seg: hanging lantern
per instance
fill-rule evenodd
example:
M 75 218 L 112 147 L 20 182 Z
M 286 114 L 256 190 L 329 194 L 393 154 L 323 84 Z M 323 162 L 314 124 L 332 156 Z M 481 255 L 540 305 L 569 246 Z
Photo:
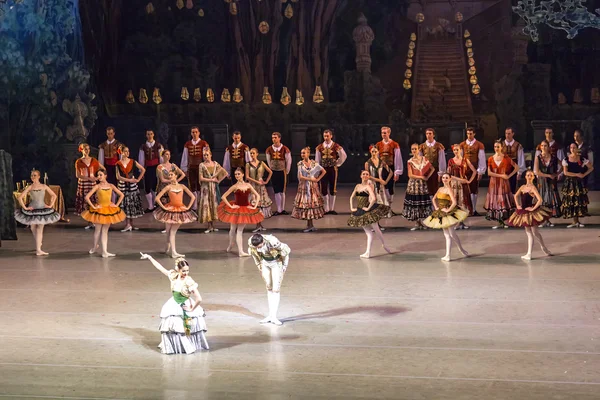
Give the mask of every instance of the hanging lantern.
M 465 30 L 463 34 L 463 37 L 466 39 L 470 37 L 470 33 L 469 30 Z
M 229 6 L 229 10 L 232 15 L 236 15 L 238 14 L 238 10 L 237 5 L 235 2 L 231 2 Z
M 152 2 L 149 2 L 146 6 L 146 8 L 145 8 L 148 15 L 154 13 L 155 9 Z
M 215 99 L 213 90 L 210 88 L 207 89 L 206 97 L 208 102 L 213 103 Z
M 411 85 L 410 80 L 406 79 L 405 79 L 403 83 L 403 86 L 405 90 L 409 90 L 411 89 Z
M 481 89 L 479 85 L 478 84 L 474 84 L 476 85 L 473 85 L 472 89 L 472 93 L 476 95 L 478 95 L 481 91 Z
M 455 21 L 458 23 L 462 22 L 464 18 L 462 13 L 458 12 L 456 12 L 455 17 Z
M 475 65 L 475 61 L 474 58 L 470 57 L 468 59 L 468 64 L 469 66 L 473 66 Z
M 410 58 L 412 58 L 414 55 L 414 50 L 410 49 L 409 49 L 407 53 L 407 57 Z
M 185 101 L 189 100 L 189 93 L 187 87 L 182 87 L 180 97 Z
M 411 41 L 416 41 L 417 37 L 415 33 L 411 33 L 410 38 Z
M 597 104 L 600 103 L 600 91 L 598 87 L 596 87 L 591 89 L 591 101 L 593 104 Z
M 303 98 L 301 90 L 296 90 L 296 99 L 295 104 L 299 106 L 303 105 L 304 103 L 304 98 Z
M 411 69 L 407 69 L 404 74 L 405 78 L 410 79 L 412 77 L 412 73 Z
M 288 4 L 284 11 L 284 16 L 289 19 L 291 19 L 293 16 L 294 15 L 292 6 L 290 5 L 292 4 Z
M 233 98 L 234 102 L 239 103 L 242 101 L 243 101 L 243 97 L 239 88 L 236 88 L 234 91 Z
M 291 102 L 291 97 L 288 92 L 287 87 L 283 87 L 282 96 L 281 94 L 280 102 L 285 106 L 289 105 Z
M 417 14 L 416 15 L 416 20 L 419 24 L 420 23 L 424 22 L 425 18 L 424 14 L 420 13 L 419 13 Z
M 262 100 L 264 104 L 270 104 L 272 103 L 272 99 L 268 89 L 268 87 L 264 87 L 263 91 Z
M 558 94 L 558 98 L 557 100 L 559 105 L 563 105 L 567 103 L 567 100 L 565 95 L 561 92 Z
M 320 103 L 324 101 L 324 98 L 322 90 L 320 86 L 318 84 L 315 89 L 315 91 L 313 95 L 313 102 L 318 103 Z
M 184 1 L 182 0 L 176 0 L 176 6 L 180 11 L 184 6 Z
M 472 48 L 468 48 L 467 51 L 467 56 L 469 57 L 473 57 L 474 55 L 473 49 Z
M 186 3 L 186 8 L 188 9 L 192 9 L 193 7 L 193 0 L 187 0 Z
M 471 39 L 467 39 L 465 42 L 465 47 L 470 48 L 472 47 L 472 43 Z
M 576 103 L 583 103 L 584 99 L 583 98 L 582 90 L 579 88 L 574 90 L 573 102 Z
M 413 41 L 412 40 L 409 44 L 409 49 L 414 50 L 414 49 L 416 46 L 415 47 L 415 42 Z
M 200 102 L 201 98 L 201 95 L 200 88 L 195 88 L 193 97 L 196 102 Z
M 133 94 L 132 90 L 128 90 L 127 94 L 126 95 L 126 99 L 127 103 L 132 104 L 135 102 L 135 98 Z
M 268 33 L 270 29 L 269 23 L 265 21 L 261 21 L 258 28 L 260 33 L 264 34 L 263 35 Z
M 204 11 L 202 8 L 198 10 L 198 16 L 200 17 L 204 17 L 205 15 Z
M 157 105 L 161 103 L 162 101 L 162 97 L 161 97 L 159 88 L 154 88 L 152 99 Z
M 231 101 L 231 96 L 229 90 L 226 88 L 224 88 L 221 95 L 221 101 L 226 103 Z
M 146 90 L 146 89 L 141 88 L 139 92 L 139 98 L 138 98 L 140 103 L 145 104 L 148 102 L 148 98 Z
M 407 59 L 406 61 L 406 65 L 408 68 L 412 68 L 413 64 L 413 60 L 411 59 Z
M 468 71 L 469 74 L 471 75 L 475 75 L 476 73 L 476 68 L 473 66 L 471 66 Z
M 472 85 L 476 85 L 478 82 L 477 76 L 476 75 L 472 75 L 469 80 L 469 81 Z

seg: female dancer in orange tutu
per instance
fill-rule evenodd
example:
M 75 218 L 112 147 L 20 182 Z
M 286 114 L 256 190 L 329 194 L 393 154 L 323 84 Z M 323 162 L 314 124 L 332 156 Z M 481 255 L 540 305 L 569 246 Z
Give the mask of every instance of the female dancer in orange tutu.
M 507 222 L 508 225 L 514 227 L 521 227 L 525 228 L 528 240 L 528 252 L 520 258 L 526 260 L 531 260 L 532 251 L 535 239 L 536 237 L 540 243 L 542 251 L 548 256 L 552 255 L 545 245 L 538 227 L 548 221 L 551 216 L 549 210 L 542 206 L 543 200 L 534 183 L 535 174 L 530 169 L 525 173 L 526 184 L 521 186 L 517 191 L 514 196 L 517 209 L 511 216 Z
M 256 190 L 248 183 L 244 181 L 244 173 L 241 168 L 236 168 L 234 175 L 236 183 L 227 190 L 221 197 L 222 201 L 217 208 L 219 220 L 223 222 L 230 223 L 229 240 L 229 245 L 226 251 L 230 252 L 234 245 L 234 241 L 237 245 L 239 257 L 245 257 L 250 255 L 243 251 L 242 242 L 244 227 L 248 224 L 258 224 L 264 220 L 264 216 L 257 207 L 260 200 L 260 196 Z M 233 193 L 236 200 L 232 203 L 227 200 L 227 197 Z M 252 194 L 252 203 L 250 206 L 249 197 Z
M 155 202 L 159 207 L 153 213 L 156 220 L 165 224 L 167 236 L 167 245 L 165 253 L 173 258 L 184 257 L 184 255 L 177 253 L 175 238 L 177 231 L 181 225 L 197 221 L 197 214 L 191 208 L 196 200 L 195 195 L 185 186 L 178 183 L 178 175 L 176 171 L 172 171 L 167 174 L 170 180 L 170 184 L 164 187 L 156 196 Z M 185 192 L 190 198 L 190 203 L 186 207 L 183 203 L 183 195 Z M 163 204 L 162 197 L 167 193 L 169 201 L 167 204 Z
M 107 182 L 106 177 L 106 170 L 101 169 L 96 172 L 98 183 L 88 193 L 85 198 L 90 209 L 82 211 L 81 217 L 85 220 L 95 225 L 94 242 L 94 247 L 90 249 L 89 254 L 94 254 L 98 247 L 99 240 L 102 247 L 102 258 L 114 257 L 115 255 L 107 251 L 108 241 L 108 232 L 111 224 L 118 223 L 124 221 L 126 217 L 125 213 L 119 207 L 124 198 L 124 194 L 113 185 Z M 116 204 L 111 202 L 113 192 L 119 196 Z M 91 204 L 91 197 L 96 193 L 97 204 Z
M 428 227 L 434 229 L 442 229 L 446 240 L 446 255 L 440 260 L 445 261 L 450 261 L 450 257 L 452 242 L 456 244 L 460 252 L 465 256 L 470 256 L 463 247 L 459 238 L 454 228 L 457 224 L 465 220 L 469 215 L 467 211 L 463 210 L 457 206 L 457 202 L 454 190 L 451 185 L 452 178 L 449 173 L 444 173 L 442 176 L 443 187 L 439 188 L 433 198 L 433 205 L 435 209 L 431 215 L 423 220 L 423 224 Z

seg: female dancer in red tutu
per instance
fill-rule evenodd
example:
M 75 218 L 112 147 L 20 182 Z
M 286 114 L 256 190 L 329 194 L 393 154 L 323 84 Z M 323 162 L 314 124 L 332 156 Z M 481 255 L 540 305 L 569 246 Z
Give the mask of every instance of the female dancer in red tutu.
M 167 174 L 171 183 L 163 188 L 156 196 L 155 202 L 159 207 L 153 213 L 156 220 L 165 224 L 167 236 L 167 246 L 165 253 L 173 258 L 184 257 L 184 255 L 178 253 L 176 250 L 175 236 L 178 229 L 183 224 L 194 222 L 197 220 L 197 214 L 191 208 L 196 200 L 195 195 L 185 186 L 178 183 L 178 175 L 176 171 L 172 171 Z M 186 207 L 183 203 L 183 195 L 185 192 L 190 198 L 190 202 Z M 162 196 L 168 193 L 169 202 L 163 205 Z
M 223 222 L 230 223 L 229 240 L 229 244 L 226 251 L 230 252 L 234 245 L 234 241 L 237 245 L 239 257 L 245 257 L 250 255 L 243 251 L 242 243 L 243 231 L 244 227 L 248 224 L 258 224 L 264 220 L 264 216 L 257 207 L 260 197 L 257 191 L 248 183 L 244 181 L 244 173 L 241 168 L 236 168 L 234 175 L 236 183 L 227 190 L 221 197 L 222 201 L 217 208 L 219 220 Z M 227 197 L 233 193 L 236 200 L 232 203 L 227 200 Z M 252 203 L 250 206 L 249 197 L 252 194 Z
M 534 184 L 535 174 L 530 169 L 525 174 L 526 184 L 521 186 L 515 194 L 514 197 L 517 207 L 516 212 L 512 214 L 507 223 L 509 226 L 525 228 L 528 240 L 528 252 L 520 258 L 526 260 L 531 260 L 532 250 L 534 243 L 536 237 L 539 240 L 542 251 L 548 256 L 552 255 L 545 245 L 541 234 L 538 227 L 546 222 L 551 216 L 549 210 L 542 206 L 543 202 L 542 198 Z

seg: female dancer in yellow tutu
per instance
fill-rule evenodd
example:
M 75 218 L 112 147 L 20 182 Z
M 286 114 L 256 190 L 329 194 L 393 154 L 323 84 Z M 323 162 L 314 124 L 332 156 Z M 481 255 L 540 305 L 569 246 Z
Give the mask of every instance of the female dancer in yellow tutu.
M 86 201 L 89 206 L 89 210 L 84 210 L 81 215 L 83 219 L 95 225 L 94 242 L 94 247 L 88 252 L 93 255 L 98 247 L 99 240 L 102 247 L 102 258 L 114 257 L 115 255 L 107 251 L 108 239 L 108 232 L 111 224 L 118 223 L 124 221 L 126 217 L 125 213 L 119 207 L 124 198 L 124 194 L 113 185 L 107 182 L 106 177 L 106 170 L 100 168 L 96 173 L 98 184 L 94 186 L 88 193 L 85 198 Z M 111 198 L 114 191 L 119 197 L 116 204 L 111 202 Z M 98 204 L 91 204 L 91 197 L 96 194 Z
M 459 223 L 465 220 L 469 213 L 457 207 L 457 201 L 451 184 L 452 178 L 449 173 L 444 173 L 442 176 L 443 187 L 439 188 L 433 198 L 433 205 L 435 209 L 431 215 L 423 220 L 423 224 L 429 228 L 438 229 L 442 229 L 446 240 L 446 255 L 440 260 L 445 261 L 450 261 L 450 257 L 452 241 L 455 242 L 460 252 L 465 256 L 469 255 L 462 246 L 459 238 L 455 231 L 454 227 Z
M 159 207 L 152 213 L 157 221 L 165 223 L 167 236 L 167 246 L 165 253 L 173 258 L 184 257 L 184 255 L 180 254 L 176 251 L 175 237 L 177 231 L 181 225 L 197 221 L 197 214 L 191 208 L 195 203 L 196 199 L 195 195 L 185 186 L 178 183 L 178 173 L 169 171 L 168 176 L 171 183 L 162 189 L 156 196 L 156 202 Z M 183 202 L 183 195 L 185 192 L 190 198 L 190 202 L 186 207 Z M 168 193 L 169 202 L 163 205 L 162 197 Z
M 542 225 L 548 221 L 551 217 L 550 210 L 542 206 L 543 200 L 534 183 L 535 175 L 530 169 L 525 173 L 526 184 L 521 186 L 515 194 L 514 197 L 517 207 L 516 212 L 512 214 L 507 223 L 509 226 L 525 228 L 528 240 L 528 250 L 527 254 L 520 257 L 525 260 L 531 260 L 532 250 L 534 243 L 536 237 L 539 240 L 542 251 L 548 256 L 552 255 L 545 245 L 538 226 Z

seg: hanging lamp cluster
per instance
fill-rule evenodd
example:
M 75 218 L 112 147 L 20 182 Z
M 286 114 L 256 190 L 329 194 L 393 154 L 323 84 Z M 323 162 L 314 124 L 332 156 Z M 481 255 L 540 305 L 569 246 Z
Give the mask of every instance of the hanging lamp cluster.
M 404 76 L 405 78 L 403 82 L 403 86 L 405 90 L 409 90 L 412 88 L 411 79 L 413 75 L 412 71 L 413 63 L 414 65 L 413 59 L 415 52 L 417 36 L 416 33 L 411 33 L 410 37 L 410 41 L 408 47 L 407 59 L 405 64 L 407 68 L 405 71 Z
M 473 95 L 479 95 L 481 92 L 481 88 L 478 83 L 478 79 L 476 73 L 477 72 L 475 64 L 474 55 L 473 44 L 470 38 L 470 32 L 466 29 L 463 34 L 463 38 L 465 39 L 465 45 L 467 58 L 468 68 L 468 74 L 470 75 L 469 82 L 471 85 L 471 91 Z

